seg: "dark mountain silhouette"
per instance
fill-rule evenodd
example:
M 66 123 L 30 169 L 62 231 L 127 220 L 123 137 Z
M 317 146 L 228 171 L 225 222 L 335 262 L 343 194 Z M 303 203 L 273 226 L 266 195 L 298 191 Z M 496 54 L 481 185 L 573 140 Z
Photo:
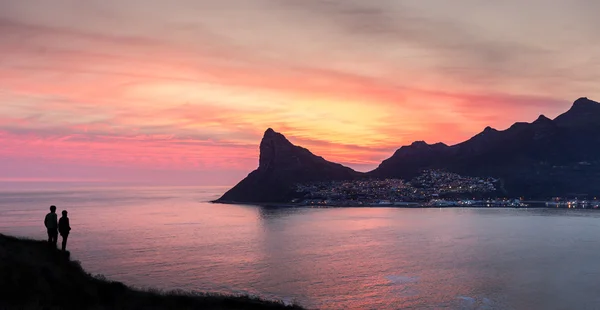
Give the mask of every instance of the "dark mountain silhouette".
M 410 178 L 424 169 L 436 168 L 471 176 L 492 176 L 502 179 L 506 195 L 544 198 L 555 195 L 591 195 L 600 194 L 600 104 L 585 98 L 580 98 L 575 102 L 570 110 L 553 120 L 542 115 L 532 123 L 516 123 L 504 131 L 499 131 L 488 127 L 481 133 L 466 141 L 453 146 L 446 146 L 442 144 L 430 145 L 419 143 L 400 148 L 397 152 L 368 175 L 376 177 Z
M 575 101 L 571 109 L 565 113 L 557 117 L 555 120 L 558 125 L 562 127 L 571 128 L 594 127 L 600 127 L 600 119 L 597 118 L 600 114 L 600 104 L 587 98 L 580 98 Z
M 217 202 L 243 202 L 262 203 L 288 201 L 293 194 L 293 184 L 309 182 L 352 179 L 362 174 L 340 164 L 330 162 L 321 157 L 312 154 L 309 150 L 292 144 L 281 134 L 270 128 L 265 132 L 260 145 L 259 167 L 234 187 L 223 195 Z
M 305 149 L 291 144 L 284 136 L 268 129 L 261 143 L 259 168 L 220 198 L 220 202 L 287 202 L 293 193 L 293 184 L 306 182 L 351 179 L 359 177 L 412 179 L 426 169 L 441 169 L 469 176 L 493 177 L 500 178 L 505 195 L 513 197 L 522 196 L 530 198 L 547 198 L 553 196 L 585 196 L 600 195 L 600 103 L 584 98 L 579 98 L 568 111 L 553 120 L 541 115 L 531 123 L 519 122 L 502 131 L 488 127 L 467 141 L 451 146 L 442 143 L 430 144 L 420 141 L 402 147 L 373 171 L 363 174 L 338 164 L 332 163 L 314 155 Z

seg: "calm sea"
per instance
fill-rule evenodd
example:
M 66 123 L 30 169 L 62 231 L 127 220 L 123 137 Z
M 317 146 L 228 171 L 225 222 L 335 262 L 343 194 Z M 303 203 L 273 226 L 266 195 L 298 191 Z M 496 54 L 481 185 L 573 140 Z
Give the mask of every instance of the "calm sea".
M 600 213 L 592 210 L 518 209 L 415 209 L 385 208 L 311 209 L 307 208 L 277 209 L 238 205 L 221 205 L 206 203 L 226 190 L 221 187 L 155 187 L 151 188 L 109 188 L 33 191 L 4 190 L 0 192 L 0 232 L 40 239 L 46 238 L 42 221 L 51 203 L 69 211 L 72 229 L 68 246 L 74 259 L 79 260 L 87 271 L 134 286 L 250 294 L 296 302 L 310 308 L 337 309 L 600 309 Z

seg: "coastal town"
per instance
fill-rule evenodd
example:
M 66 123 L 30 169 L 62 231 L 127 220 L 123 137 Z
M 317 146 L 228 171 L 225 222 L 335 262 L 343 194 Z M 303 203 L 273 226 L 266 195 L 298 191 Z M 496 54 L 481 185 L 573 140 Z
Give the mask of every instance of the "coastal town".
M 537 201 L 529 202 L 519 198 L 507 198 L 502 195 L 499 180 L 491 177 L 486 178 L 465 176 L 440 170 L 425 170 L 420 175 L 409 181 L 398 179 L 367 179 L 343 181 L 317 182 L 313 183 L 296 185 L 296 198 L 292 202 L 305 206 L 391 206 L 414 207 L 525 207 L 532 205 L 546 207 L 569 208 L 598 208 L 598 200 L 591 201 L 574 199 L 570 200 L 557 197 L 548 201 Z
M 318 182 L 307 184 L 300 184 L 296 185 L 296 192 L 302 197 L 295 201 L 307 205 L 332 205 L 336 206 L 363 205 L 405 205 L 413 203 L 434 203 L 441 204 L 456 198 L 477 198 L 493 196 L 498 190 L 498 180 L 491 178 L 468 177 L 457 174 L 439 170 L 425 170 L 424 172 L 409 182 L 399 179 L 367 179 L 347 181 Z

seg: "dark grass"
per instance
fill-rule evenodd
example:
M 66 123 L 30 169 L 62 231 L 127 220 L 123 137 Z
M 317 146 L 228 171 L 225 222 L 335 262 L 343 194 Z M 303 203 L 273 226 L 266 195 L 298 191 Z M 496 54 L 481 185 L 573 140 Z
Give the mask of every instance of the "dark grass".
M 119 282 L 107 280 L 102 277 L 95 277 L 84 271 L 78 262 L 71 261 L 67 254 L 53 248 L 45 241 L 21 239 L 0 234 L 0 310 L 17 309 L 130 309 L 271 309 L 304 309 L 296 305 L 286 305 L 278 301 L 269 301 L 249 296 L 233 296 L 195 292 L 147 290 L 132 289 Z

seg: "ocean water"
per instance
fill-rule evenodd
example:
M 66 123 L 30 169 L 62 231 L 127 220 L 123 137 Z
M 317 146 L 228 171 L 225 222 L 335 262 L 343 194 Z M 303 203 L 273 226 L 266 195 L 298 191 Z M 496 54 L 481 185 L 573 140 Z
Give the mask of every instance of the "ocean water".
M 309 308 L 340 309 L 600 309 L 600 212 L 592 210 L 548 209 L 497 209 L 301 208 L 283 209 L 238 205 L 223 205 L 206 203 L 222 194 L 226 187 L 148 187 L 144 188 L 74 188 L 66 190 L 0 190 L 0 233 L 46 239 L 43 220 L 50 204 L 69 211 L 72 229 L 68 246 L 73 259 L 79 260 L 86 270 L 133 286 L 251 294 L 298 303 Z

